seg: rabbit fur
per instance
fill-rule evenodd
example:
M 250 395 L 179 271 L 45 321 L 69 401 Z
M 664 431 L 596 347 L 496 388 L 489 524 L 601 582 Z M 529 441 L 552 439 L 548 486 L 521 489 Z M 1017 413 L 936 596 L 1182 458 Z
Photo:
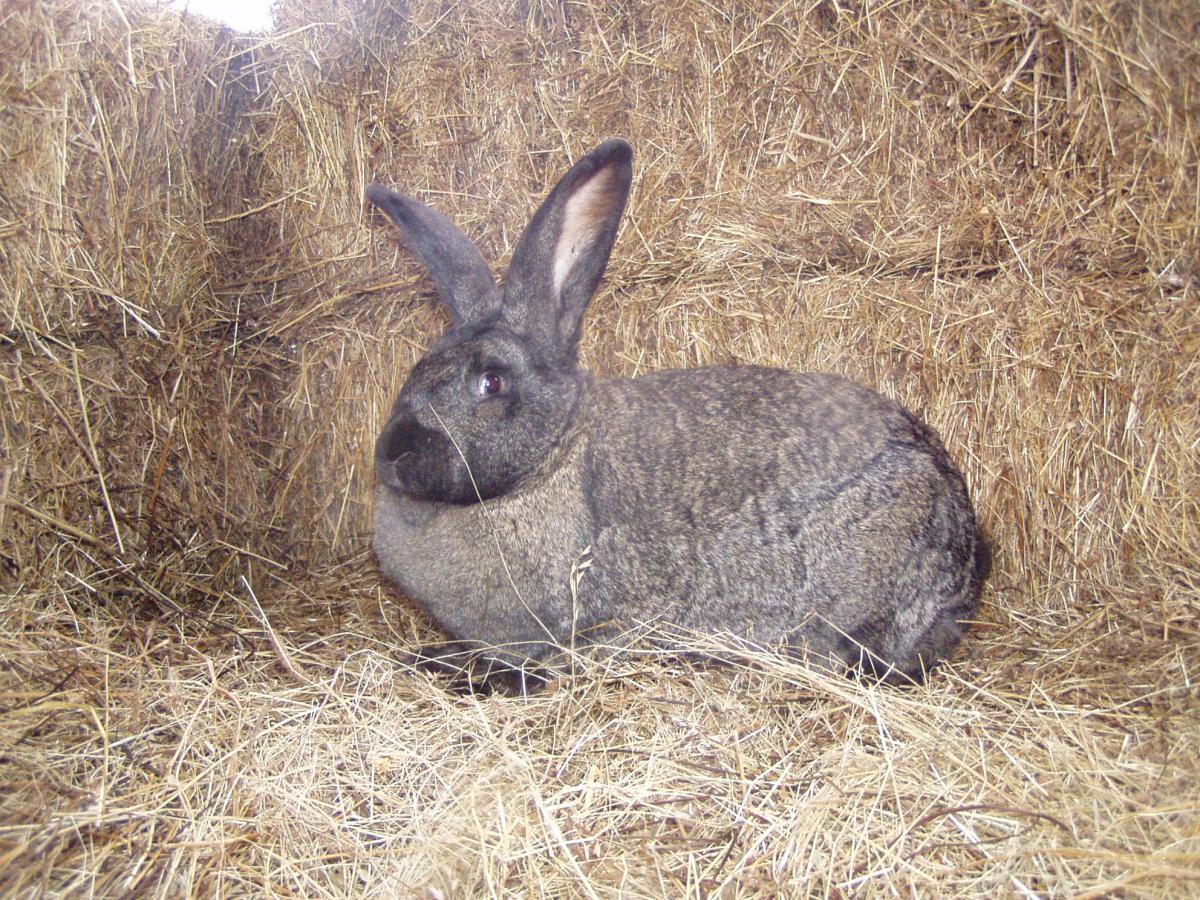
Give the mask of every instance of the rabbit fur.
M 953 650 L 974 612 L 991 562 L 961 476 L 934 432 L 895 402 L 839 376 L 748 366 L 665 371 L 632 379 L 596 378 L 579 367 L 576 354 L 583 315 L 610 255 L 632 178 L 632 150 L 625 141 L 607 140 L 574 164 L 538 209 L 514 251 L 502 292 L 471 241 L 441 214 L 374 183 L 367 197 L 397 225 L 404 245 L 425 265 L 452 317 L 452 327 L 414 367 L 378 440 L 375 547 L 383 572 L 426 611 L 450 640 L 413 657 L 435 668 L 485 649 L 493 678 L 521 685 L 532 663 L 543 674 L 563 647 L 622 646 L 635 634 L 722 636 L 737 646 L 778 648 L 891 680 L 920 678 Z

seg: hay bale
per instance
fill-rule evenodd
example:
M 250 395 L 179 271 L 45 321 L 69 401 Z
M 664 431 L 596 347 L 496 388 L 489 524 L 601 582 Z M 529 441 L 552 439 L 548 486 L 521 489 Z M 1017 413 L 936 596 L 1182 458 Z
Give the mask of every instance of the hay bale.
M 1180 892 L 1200 876 L 1200 789 L 1196 784 L 1200 500 L 1197 285 L 1200 28 L 1188 4 L 762 4 L 587 5 L 283 0 L 275 34 L 254 42 L 166 9 L 48 1 L 9 9 L 0 40 L 6 112 L 0 113 L 0 311 L 4 312 L 0 534 L 0 822 L 0 886 L 6 894 L 138 892 L 688 894 L 738 890 L 750 896 L 888 890 L 943 894 Z M 531 209 L 570 161 L 604 136 L 621 133 L 638 149 L 631 209 L 585 329 L 583 357 L 595 371 L 622 374 L 715 361 L 843 371 L 901 400 L 936 426 L 963 467 L 998 552 L 981 622 L 953 666 L 918 691 L 879 690 L 765 658 L 758 669 L 693 671 L 674 660 L 632 659 L 525 700 L 455 698 L 388 661 L 426 626 L 380 583 L 368 553 L 372 444 L 397 385 L 445 321 L 421 272 L 361 200 L 365 182 L 382 178 L 448 212 L 502 267 Z
M 31 587 L 43 587 L 33 572 L 55 584 L 65 572 L 86 581 L 95 574 L 99 596 L 164 576 L 172 597 L 211 595 L 211 590 L 174 577 L 177 563 L 206 583 L 232 553 L 211 542 L 262 547 L 257 507 L 264 479 L 250 452 L 270 369 L 238 348 L 238 329 L 246 294 L 227 282 L 235 248 L 240 272 L 252 259 L 243 246 L 255 236 L 238 215 L 257 178 L 241 128 L 239 58 L 229 33 L 164 9 L 78 8 L 72 3 L 17 6 L 6 17 L 0 53 L 6 61 L 3 180 L 6 235 L 0 289 L 5 355 L 10 364 L 4 393 L 5 471 L 2 550 L 8 567 Z

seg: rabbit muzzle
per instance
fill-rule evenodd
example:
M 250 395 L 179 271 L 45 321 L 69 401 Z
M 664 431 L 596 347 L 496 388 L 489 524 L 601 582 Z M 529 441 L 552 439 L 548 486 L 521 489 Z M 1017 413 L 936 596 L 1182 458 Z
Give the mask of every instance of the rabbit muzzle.
M 410 415 L 401 412 L 388 422 L 376 442 L 375 459 L 377 474 L 381 482 L 400 492 L 425 499 L 440 499 L 446 495 L 448 484 L 459 480 L 454 477 L 456 452 L 452 442 L 445 433 L 427 428 Z

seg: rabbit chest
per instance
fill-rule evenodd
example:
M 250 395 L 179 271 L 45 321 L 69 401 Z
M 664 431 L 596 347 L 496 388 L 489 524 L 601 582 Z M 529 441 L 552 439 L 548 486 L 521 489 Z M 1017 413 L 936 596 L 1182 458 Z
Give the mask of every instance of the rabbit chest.
M 482 503 L 459 505 L 416 500 L 382 485 L 377 492 L 374 547 L 384 573 L 410 598 L 417 602 L 451 638 L 458 640 L 479 640 L 494 644 L 521 644 L 544 641 L 563 643 L 586 615 L 579 592 L 572 592 L 572 575 L 581 572 L 590 540 L 586 508 L 578 474 L 580 441 L 559 458 L 557 465 L 517 492 Z

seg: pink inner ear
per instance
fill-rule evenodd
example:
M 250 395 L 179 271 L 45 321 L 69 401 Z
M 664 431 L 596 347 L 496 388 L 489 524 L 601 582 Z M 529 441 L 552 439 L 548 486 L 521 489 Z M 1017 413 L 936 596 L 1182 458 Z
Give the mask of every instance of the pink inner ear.
M 592 242 L 603 226 L 611 210 L 611 185 L 613 176 L 611 167 L 606 167 L 598 172 L 575 191 L 565 204 L 562 228 L 553 256 L 552 278 L 555 294 L 559 292 L 578 258 Z

